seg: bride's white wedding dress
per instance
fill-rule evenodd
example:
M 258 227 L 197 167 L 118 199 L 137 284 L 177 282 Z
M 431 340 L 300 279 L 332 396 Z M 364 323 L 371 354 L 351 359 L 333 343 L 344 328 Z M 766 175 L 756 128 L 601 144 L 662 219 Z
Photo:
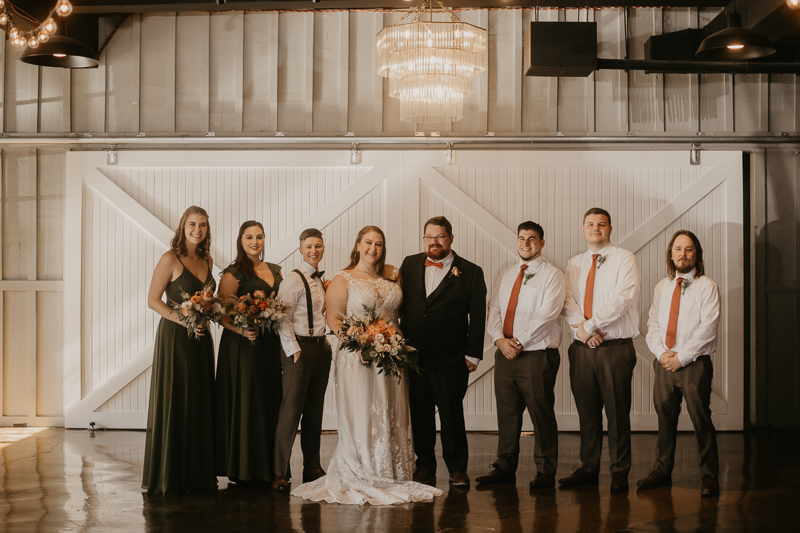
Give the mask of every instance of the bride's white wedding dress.
M 397 379 L 378 374 L 375 365 L 369 368 L 362 365 L 358 354 L 338 348 L 338 341 L 334 347 L 334 379 L 337 403 L 338 443 L 328 467 L 327 475 L 295 488 L 292 494 L 306 499 L 333 503 L 385 505 L 418 501 L 429 501 L 443 492 L 435 488 L 411 481 L 415 466 L 407 384 L 405 378 L 398 384 Z M 349 283 L 346 315 L 353 316 L 365 313 L 365 309 L 375 309 L 377 315 L 397 328 L 398 311 L 402 300 L 402 292 L 398 283 L 383 279 L 369 280 L 356 279 L 347 272 L 339 272 Z

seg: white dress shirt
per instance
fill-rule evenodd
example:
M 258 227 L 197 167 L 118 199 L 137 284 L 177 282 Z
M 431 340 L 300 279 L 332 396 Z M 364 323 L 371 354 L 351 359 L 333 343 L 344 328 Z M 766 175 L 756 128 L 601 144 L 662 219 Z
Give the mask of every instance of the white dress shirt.
M 520 342 L 524 351 L 543 350 L 549 348 L 558 348 L 561 338 L 560 314 L 563 307 L 566 294 L 564 276 L 558 268 L 540 256 L 528 263 L 521 261 L 505 270 L 498 280 L 488 308 L 488 331 L 494 344 L 498 339 L 504 338 L 503 327 L 512 290 L 522 265 L 527 264 L 514 315 L 513 334 Z
M 676 273 L 675 279 L 664 278 L 655 287 L 653 300 L 649 313 L 646 341 L 651 352 L 659 359 L 664 352 L 669 351 L 677 353 L 682 367 L 692 362 L 702 355 L 711 355 L 716 351 L 717 339 L 717 330 L 720 317 L 720 298 L 717 284 L 706 275 L 695 277 L 695 269 L 687 274 Z M 671 349 L 665 345 L 673 292 L 680 276 L 691 281 L 681 294 L 676 333 L 676 343 Z
M 442 260 L 436 260 L 426 257 L 430 261 L 442 263 L 442 267 L 441 269 L 434 266 L 425 266 L 425 280 L 426 296 L 430 296 L 430 294 L 436 290 L 440 283 L 444 280 L 450 269 L 454 260 L 454 256 L 452 252 Z M 479 359 L 471 357 L 465 355 L 465 358 L 473 364 L 478 365 L 480 361 Z
M 307 301 L 305 293 L 305 287 L 297 272 L 291 271 L 280 284 L 277 297 L 284 303 L 291 306 L 287 311 L 287 317 L 282 320 L 279 332 L 280 341 L 287 357 L 301 350 L 294 335 L 309 336 Z M 314 267 L 302 260 L 299 270 L 303 272 L 311 290 L 312 309 L 314 322 L 313 327 L 315 337 L 324 336 L 326 332 L 325 307 L 325 293 L 323 279 L 310 277 L 316 271 Z
M 641 284 L 641 277 L 637 261 L 633 253 L 609 243 L 606 247 L 597 252 L 588 251 L 569 260 L 565 273 L 567 295 L 562 314 L 570 326 L 569 335 L 577 341 L 577 327 L 582 323 L 587 333 L 594 336 L 598 331 L 606 333 L 604 340 L 635 338 L 639 335 L 639 311 Z M 586 321 L 583 309 L 587 277 L 592 264 L 592 256 L 595 252 L 599 254 L 594 283 L 592 318 Z

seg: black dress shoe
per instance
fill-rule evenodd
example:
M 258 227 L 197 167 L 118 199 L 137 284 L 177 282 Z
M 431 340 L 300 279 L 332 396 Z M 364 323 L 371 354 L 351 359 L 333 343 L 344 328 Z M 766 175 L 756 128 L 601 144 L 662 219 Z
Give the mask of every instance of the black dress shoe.
M 671 476 L 656 470 L 652 470 L 648 476 L 637 481 L 637 486 L 642 489 L 650 489 L 664 486 L 668 486 L 672 484 Z
M 466 473 L 467 472 L 455 472 L 450 475 L 449 480 L 450 484 L 456 487 L 464 487 L 470 485 L 470 479 Z
M 610 487 L 611 493 L 620 493 L 627 492 L 629 488 L 627 476 L 628 475 L 621 472 L 612 472 L 612 481 Z
M 706 497 L 718 497 L 720 492 L 719 483 L 717 478 L 711 475 L 706 475 L 702 477 L 701 492 L 701 496 Z
M 326 472 L 321 468 L 316 469 L 304 469 L 302 478 L 304 483 L 315 481 L 321 477 L 326 475 Z
M 566 487 L 573 486 L 598 484 L 599 480 L 598 476 L 590 473 L 582 468 L 578 468 L 569 476 L 559 479 L 559 485 Z
M 435 473 L 427 467 L 420 467 L 413 473 L 413 481 L 424 484 L 433 485 L 436 481 Z
M 530 488 L 535 489 L 551 487 L 555 485 L 555 479 L 554 475 L 546 474 L 541 472 L 537 472 L 537 474 L 533 480 L 529 484 Z
M 505 470 L 499 467 L 495 466 L 495 469 L 490 473 L 486 475 L 477 477 L 475 481 L 479 484 L 490 484 L 508 482 L 514 482 L 516 479 L 515 473 L 510 471 Z

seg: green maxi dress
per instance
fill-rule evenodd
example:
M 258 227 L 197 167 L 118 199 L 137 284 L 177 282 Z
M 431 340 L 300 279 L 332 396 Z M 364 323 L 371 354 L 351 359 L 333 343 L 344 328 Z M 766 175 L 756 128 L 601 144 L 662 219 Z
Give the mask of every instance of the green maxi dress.
M 142 486 L 151 494 L 174 494 L 216 490 L 217 480 L 214 471 L 213 424 L 214 348 L 210 332 L 197 339 L 189 336 L 184 326 L 162 317 L 155 336 Z M 168 283 L 166 290 L 168 301 L 182 302 L 181 291 L 192 294 L 203 289 L 205 283 L 194 276 L 186 266 L 177 279 Z M 206 281 L 215 285 L 209 265 Z
M 254 343 L 236 332 L 225 329 L 221 337 L 217 364 L 215 436 L 216 475 L 227 477 L 234 481 L 272 481 L 275 434 L 282 397 L 282 381 L 279 340 L 277 335 L 270 332 L 259 334 Z M 222 272 L 232 274 L 239 282 L 237 297 L 262 289 L 268 297 L 273 292 L 277 293 L 281 280 L 279 265 L 267 263 L 275 279 L 275 284 L 271 288 L 261 277 L 243 278 L 237 265 L 230 266 Z

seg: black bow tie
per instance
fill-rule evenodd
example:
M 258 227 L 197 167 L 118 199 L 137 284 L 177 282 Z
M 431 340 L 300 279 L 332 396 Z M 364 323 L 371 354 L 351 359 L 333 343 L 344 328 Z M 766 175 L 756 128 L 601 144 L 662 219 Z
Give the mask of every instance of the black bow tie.
M 325 273 L 324 271 L 315 271 L 311 276 L 312 280 L 313 278 L 317 278 L 322 279 Z

